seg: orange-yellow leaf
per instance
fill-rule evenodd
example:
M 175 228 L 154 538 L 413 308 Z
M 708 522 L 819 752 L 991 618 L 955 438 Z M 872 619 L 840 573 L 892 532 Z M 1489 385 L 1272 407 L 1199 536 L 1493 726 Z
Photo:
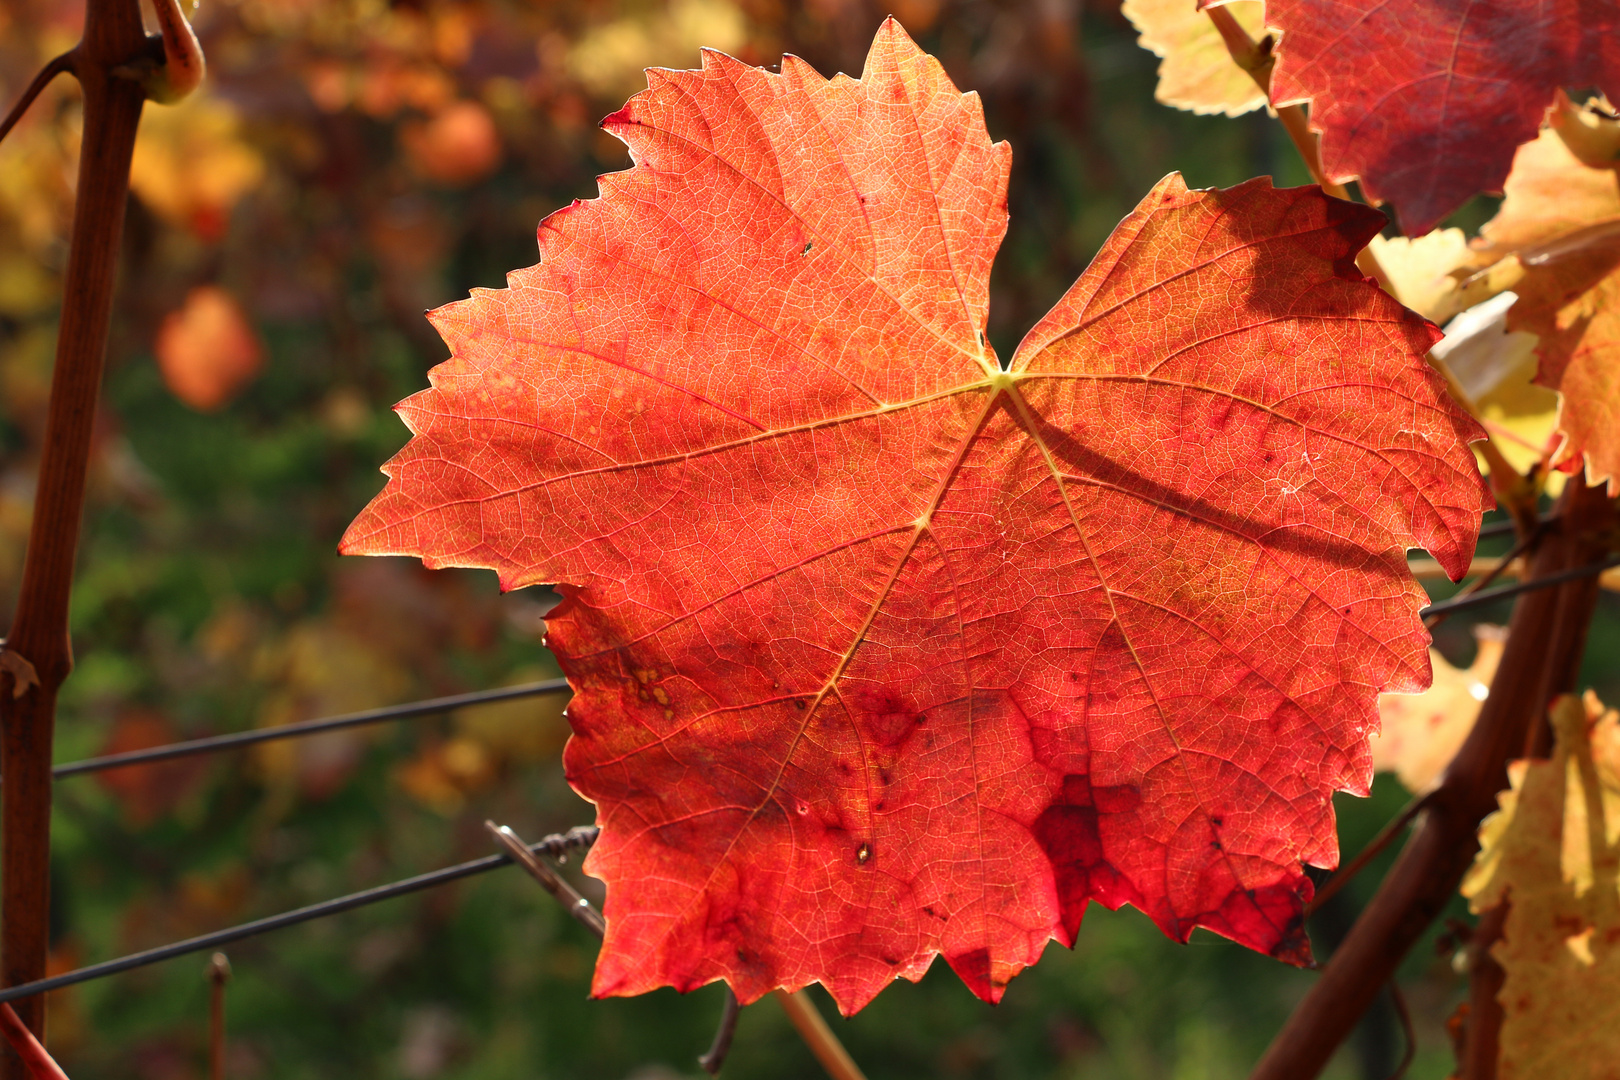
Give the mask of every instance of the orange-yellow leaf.
M 1584 459 L 1589 481 L 1598 482 L 1612 478 L 1620 467 L 1620 174 L 1615 167 L 1594 167 L 1581 161 L 1553 127 L 1517 151 L 1499 214 L 1482 229 L 1482 257 L 1515 258 L 1524 275 L 1513 287 L 1519 298 L 1508 314 L 1508 328 L 1539 335 L 1537 382 L 1564 395 L 1559 427 L 1568 438 L 1565 455 Z M 1620 122 L 1604 121 L 1619 130 Z
M 1466 267 L 1475 258 L 1461 229 L 1439 229 L 1415 238 L 1401 237 L 1374 237 L 1369 246 L 1390 279 L 1396 295 L 1402 303 L 1442 325 L 1474 301 L 1465 298 L 1454 272 Z
M 487 108 L 477 102 L 464 100 L 451 103 L 426 120 L 405 125 L 400 130 L 400 139 L 413 168 L 422 176 L 446 186 L 461 186 L 481 180 L 498 166 L 502 155 L 502 147 L 495 123 Z
M 230 212 L 239 199 L 259 185 L 266 169 L 261 155 L 241 136 L 239 115 L 229 103 L 199 92 L 177 105 L 144 111 L 131 165 L 130 186 L 139 198 L 165 220 L 191 229 L 206 239 L 217 239 L 224 231 Z
M 1236 64 L 1207 13 L 1198 9 L 1197 0 L 1125 0 L 1121 9 L 1139 32 L 1138 43 L 1161 58 L 1155 98 L 1165 104 L 1200 114 L 1240 115 L 1263 105 L 1267 99 L 1252 76 Z M 1235 0 L 1225 8 L 1257 40 L 1265 35 L 1263 5 L 1255 0 Z
M 1476 626 L 1478 649 L 1474 662 L 1466 669 L 1455 668 L 1436 650 L 1429 650 L 1435 678 L 1432 687 L 1420 694 L 1383 694 L 1378 701 L 1382 730 L 1370 740 L 1374 770 L 1394 772 L 1407 789 L 1419 795 L 1436 787 L 1445 769 L 1470 732 L 1486 697 L 1504 646 L 1505 634 L 1499 627 Z
M 1573 697 L 1560 698 L 1552 712 L 1558 745 L 1551 761 L 1518 761 L 1510 768 L 1511 789 L 1499 796 L 1501 807 L 1481 827 L 1482 848 L 1462 890 L 1476 914 L 1506 901 L 1510 904 L 1502 938 L 1491 951 L 1506 973 L 1499 999 L 1504 1009 L 1497 1077 L 1504 1080 L 1607 1080 L 1620 1062 L 1620 786 L 1594 762 L 1594 745 L 1613 742 L 1617 716 L 1588 695 L 1585 707 Z

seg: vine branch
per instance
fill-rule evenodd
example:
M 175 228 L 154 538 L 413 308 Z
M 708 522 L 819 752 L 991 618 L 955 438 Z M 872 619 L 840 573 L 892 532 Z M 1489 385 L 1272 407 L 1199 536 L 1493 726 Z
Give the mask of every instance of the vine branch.
M 866 1080 L 864 1074 L 850 1056 L 805 991 L 789 992 L 779 989 L 774 992 L 774 996 L 801 1036 L 833 1080 Z
M 698 1060 L 701 1067 L 711 1076 L 717 1076 L 729 1052 L 735 1033 L 741 1005 L 729 985 L 726 989 L 721 1019 L 710 1047 Z
M 32 518 L 14 620 L 5 647 L 32 668 L 38 684 L 19 684 L 15 665 L 0 666 L 0 769 L 5 781 L 0 806 L 0 981 L 7 987 L 38 981 L 45 973 L 48 941 L 51 766 L 57 693 L 72 667 L 68 609 L 82 515 L 91 439 L 100 391 L 133 148 L 145 96 L 142 86 L 120 75 L 119 69 L 148 51 L 138 0 L 87 0 L 83 39 L 73 51 L 72 69 L 84 92 L 84 117 L 74 214 L 54 368 Z M 34 995 L 15 1010 L 37 1039 L 45 1032 L 45 999 Z M 28 1070 L 20 1056 L 0 1054 L 0 1080 L 23 1080 Z
M 1545 718 L 1548 701 L 1574 684 L 1599 586 L 1591 575 L 1525 594 L 1515 609 L 1505 650 L 1477 723 L 1418 818 L 1417 826 L 1380 888 L 1251 1074 L 1251 1080 L 1308 1080 L 1318 1074 L 1381 989 L 1390 981 L 1403 957 L 1451 899 L 1478 849 L 1477 824 L 1496 807 L 1496 793 L 1507 785 L 1506 762 L 1550 738 Z M 1606 551 L 1604 538 L 1614 524 L 1614 508 L 1601 488 L 1590 488 L 1577 476 L 1570 481 L 1561 500 L 1559 519 L 1547 526 L 1528 573 L 1530 584 L 1599 562 Z
M 17 1014 L 10 1004 L 0 1004 L 0 1030 L 13 1051 L 25 1066 L 33 1080 L 70 1080 L 67 1076 Z
M 5 138 L 26 112 L 33 102 L 49 83 L 59 74 L 74 71 L 76 49 L 57 56 L 47 63 L 24 90 L 22 95 L 4 119 L 0 121 L 0 141 Z
M 224 952 L 216 952 L 212 955 L 208 968 L 210 992 L 209 1080 L 224 1080 L 224 1065 L 226 1038 L 225 1013 L 226 987 L 232 975 L 231 965 Z

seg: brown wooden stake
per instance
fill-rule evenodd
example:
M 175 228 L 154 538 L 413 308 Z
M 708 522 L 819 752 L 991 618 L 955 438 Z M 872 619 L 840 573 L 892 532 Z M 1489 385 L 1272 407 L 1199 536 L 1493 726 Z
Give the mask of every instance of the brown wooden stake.
M 232 974 L 230 963 L 224 952 L 215 952 L 211 958 L 208 970 L 210 982 L 210 1005 L 209 1074 L 210 1080 L 223 1080 L 225 1051 L 225 1012 L 226 986 Z
M 1476 832 L 1479 821 L 1496 807 L 1496 793 L 1507 786 L 1507 761 L 1523 755 L 1527 742 L 1538 744 L 1551 698 L 1573 688 L 1598 590 L 1595 576 L 1525 595 L 1515 608 L 1505 651 L 1475 727 L 1448 770 L 1402 852 L 1376 894 L 1251 1074 L 1251 1080 L 1309 1080 L 1317 1075 L 1396 970 L 1403 957 L 1451 899 L 1478 849 Z M 1606 554 L 1605 534 L 1614 526 L 1614 509 L 1601 488 L 1587 488 L 1578 476 L 1567 485 L 1556 521 L 1549 523 L 1531 562 L 1530 579 L 1586 565 Z
M 0 804 L 0 981 L 11 986 L 44 976 L 48 944 L 49 842 L 52 743 L 57 692 L 73 665 L 66 618 L 81 519 L 92 431 L 99 394 L 128 186 L 129 165 L 144 98 L 140 82 L 115 72 L 148 52 L 137 0 L 88 0 L 84 36 L 74 58 L 74 71 L 83 87 L 84 119 L 75 211 L 48 416 L 27 552 L 15 618 L 5 648 L 16 657 L 0 671 L 0 765 L 4 780 Z M 44 1000 L 37 997 L 15 1003 L 24 1025 L 44 1039 Z M 21 1080 L 29 1074 L 14 1053 L 0 1057 L 0 1080 Z M 16 677 L 30 666 L 38 682 Z

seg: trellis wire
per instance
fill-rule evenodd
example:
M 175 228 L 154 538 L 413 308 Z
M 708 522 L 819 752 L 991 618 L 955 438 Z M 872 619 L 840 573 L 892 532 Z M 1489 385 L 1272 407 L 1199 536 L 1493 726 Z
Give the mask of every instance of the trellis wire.
M 55 765 L 52 772 L 56 779 L 104 770 L 163 761 L 195 754 L 223 751 L 276 740 L 306 736 L 395 719 L 402 719 L 453 711 L 459 708 L 568 691 L 567 679 L 560 678 L 513 686 L 419 701 L 399 705 L 261 729 L 213 736 Z M 1608 563 L 1594 570 L 1586 569 L 1468 597 L 1466 602 L 1437 602 L 1421 610 L 1423 615 L 1458 609 L 1607 569 Z M 1482 538 L 1512 531 L 1515 526 L 1511 519 L 1484 525 L 1478 534 Z
M 515 862 L 511 855 L 496 854 L 228 928 L 35 981 L 0 989 L 0 1004 L 108 976 L 191 953 L 214 949 L 250 936 L 343 912 L 509 865 Z M 578 826 L 565 833 L 549 836 L 528 847 L 531 852 L 560 856 L 575 848 L 589 848 L 600 832 L 595 826 Z
M 40 980 L 0 989 L 0 1004 L 127 971 L 176 957 L 215 948 L 258 934 L 339 913 L 493 870 L 514 863 L 513 856 L 499 853 L 250 922 Z M 56 778 L 236 748 L 280 739 L 300 737 L 390 720 L 450 712 L 460 708 L 568 691 L 567 680 L 562 678 L 439 698 L 274 727 L 205 738 L 62 764 L 52 770 Z M 1619 557 L 1454 600 L 1432 603 L 1419 611 L 1424 616 L 1459 610 L 1597 574 L 1620 565 Z M 588 848 L 599 834 L 595 826 L 579 826 L 566 833 L 549 836 L 528 848 L 529 852 L 560 856 L 572 848 Z M 1481 537 L 1511 530 L 1512 522 L 1498 522 L 1481 529 Z
M 460 708 L 568 691 L 567 679 L 556 679 L 444 697 L 273 727 L 196 739 L 57 765 L 51 770 L 56 779 L 97 771 L 166 760 L 195 754 L 221 751 L 275 740 L 306 736 L 385 721 L 449 712 Z
M 1494 601 L 1596 575 L 1620 565 L 1620 557 L 1613 557 L 1603 561 L 1508 586 L 1486 590 L 1453 600 L 1436 602 L 1420 609 L 1419 615 L 1424 618 L 1482 605 Z

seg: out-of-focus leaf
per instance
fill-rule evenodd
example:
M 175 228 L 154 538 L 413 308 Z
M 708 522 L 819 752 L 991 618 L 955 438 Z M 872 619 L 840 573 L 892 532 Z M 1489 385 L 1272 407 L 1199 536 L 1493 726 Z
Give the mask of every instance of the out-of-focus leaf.
M 1253 77 L 1235 63 L 1208 14 L 1199 10 L 1195 0 L 1126 0 L 1121 9 L 1140 33 L 1138 43 L 1161 58 L 1155 98 L 1165 104 L 1200 114 L 1240 115 L 1266 104 L 1266 98 Z M 1224 6 L 1254 39 L 1265 36 L 1263 4 L 1250 0 L 1237 0 Z
M 1429 650 L 1435 680 L 1429 689 L 1419 694 L 1382 694 L 1379 700 L 1381 731 L 1370 739 L 1374 770 L 1395 773 L 1406 788 L 1418 795 L 1436 787 L 1445 769 L 1475 723 L 1504 648 L 1505 630 L 1481 624 L 1474 629 L 1479 646 L 1474 662 L 1466 669 L 1455 668 L 1436 649 Z
M 411 686 L 408 673 L 364 638 L 317 620 L 296 625 L 283 640 L 268 645 L 256 660 L 257 674 L 274 688 L 261 711 L 258 726 L 270 727 L 324 716 L 359 711 L 400 700 Z M 376 728 L 360 728 L 262 744 L 254 749 L 260 769 L 271 785 L 315 800 L 335 794 L 352 773 L 365 746 L 376 737 Z
M 567 739 L 568 729 L 564 714 L 568 698 L 567 694 L 553 694 L 461 709 L 454 714 L 453 723 L 457 734 L 480 744 L 499 760 L 520 764 L 529 764 L 555 757 Z M 553 677 L 553 673 L 537 666 L 513 671 L 506 682 L 514 684 Z
M 1558 743 L 1550 761 L 1517 761 L 1510 768 L 1511 789 L 1498 797 L 1502 808 L 1486 819 L 1480 830 L 1481 850 L 1461 889 L 1477 914 L 1506 901 L 1510 905 L 1501 938 L 1491 951 L 1506 973 L 1499 999 L 1504 1011 L 1497 1076 L 1503 1080 L 1605 1080 L 1620 1060 L 1620 790 L 1614 775 L 1596 764 L 1593 744 L 1614 745 L 1617 715 L 1588 694 L 1585 704 L 1569 695 L 1559 699 L 1551 712 Z
M 1508 379 L 1525 368 L 1533 369 L 1533 358 L 1537 340 L 1534 334 L 1507 331 L 1507 312 L 1518 300 L 1518 295 L 1508 290 L 1459 314 L 1446 325 L 1446 336 L 1430 351 L 1449 368 L 1471 400 L 1477 400 L 1498 391 Z M 1550 392 L 1542 391 L 1543 398 L 1554 398 Z
M 1491 423 L 1501 437 L 1496 439 L 1497 448 L 1514 468 L 1523 472 L 1542 459 L 1557 428 L 1560 400 L 1556 392 L 1535 384 L 1537 335 L 1507 329 L 1508 316 L 1519 296 L 1507 290 L 1457 315 L 1446 325 L 1446 336 L 1431 352 L 1449 368 L 1485 420 Z M 1554 473 L 1548 478 L 1549 490 L 1555 493 L 1562 488 L 1563 473 Z
M 165 384 L 177 398 L 198 411 L 213 411 L 226 405 L 257 375 L 264 361 L 264 348 L 237 300 L 228 292 L 218 286 L 199 286 L 190 291 L 181 308 L 164 318 L 153 347 Z
M 626 15 L 588 30 L 573 47 L 567 58 L 569 72 L 592 93 L 605 98 L 624 97 L 645 85 L 643 71 L 650 67 L 690 65 L 701 47 L 734 52 L 747 37 L 747 21 L 740 8 L 729 0 L 674 0 L 666 8 Z
M 146 205 L 171 223 L 189 228 L 205 239 L 219 239 L 238 200 L 259 185 L 265 174 L 264 158 L 243 136 L 239 114 L 231 104 L 200 90 L 177 105 L 144 109 L 131 167 L 130 186 Z
M 197 786 L 208 766 L 206 759 L 193 757 L 103 771 L 94 774 L 97 783 L 116 798 L 127 823 L 137 829 L 147 826 L 179 805 Z M 103 754 L 116 754 L 168 744 L 177 740 L 178 735 L 166 716 L 148 709 L 132 708 L 120 712 L 108 737 L 99 752 Z
M 425 121 L 406 125 L 400 129 L 401 142 L 414 169 L 425 178 L 446 186 L 463 186 L 484 178 L 498 166 L 503 153 L 498 131 L 488 109 L 476 101 L 461 100 L 450 104 Z
M 404 791 L 418 802 L 447 817 L 455 815 L 464 807 L 467 795 L 488 785 L 497 775 L 496 764 L 485 744 L 476 739 L 459 737 L 444 741 L 431 741 L 414 757 L 394 768 L 394 776 Z

